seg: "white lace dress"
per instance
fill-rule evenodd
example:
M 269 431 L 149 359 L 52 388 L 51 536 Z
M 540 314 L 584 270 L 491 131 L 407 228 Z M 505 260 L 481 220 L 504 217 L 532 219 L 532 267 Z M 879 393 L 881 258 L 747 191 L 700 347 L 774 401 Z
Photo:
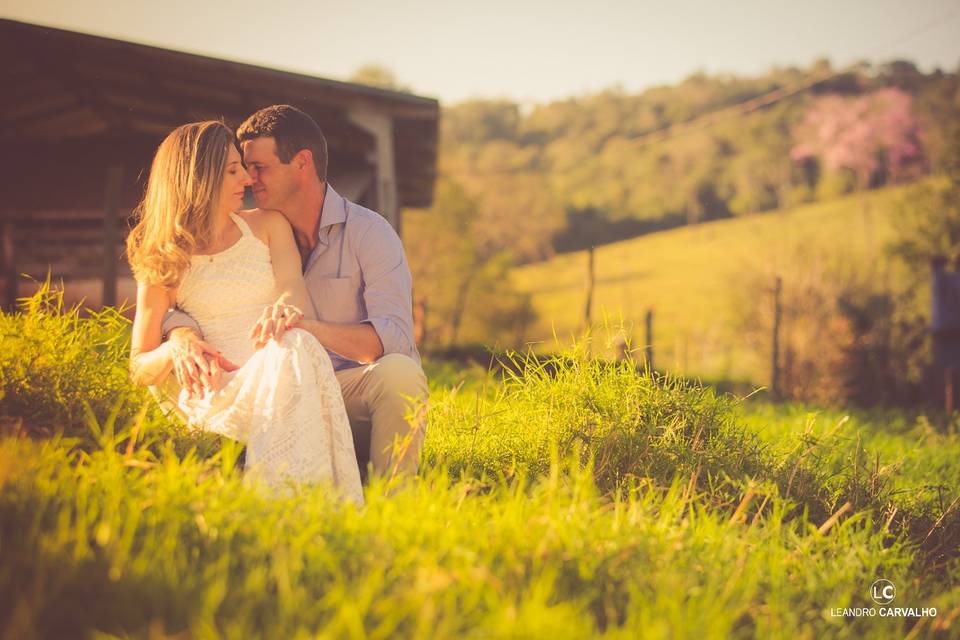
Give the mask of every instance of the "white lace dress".
M 230 214 L 242 233 L 239 241 L 219 254 L 193 257 L 177 293 L 177 305 L 197 321 L 205 340 L 241 368 L 225 375 L 222 389 L 191 400 L 181 391 L 178 404 L 191 424 L 245 443 L 247 475 L 261 479 L 275 489 L 288 482 L 331 482 L 344 497 L 362 505 L 363 496 L 352 436 L 339 385 L 326 350 L 308 332 L 298 329 L 286 331 L 279 342 L 273 340 L 257 351 L 247 336 L 266 306 L 275 302 L 278 295 L 268 246 L 258 239 L 240 216 Z

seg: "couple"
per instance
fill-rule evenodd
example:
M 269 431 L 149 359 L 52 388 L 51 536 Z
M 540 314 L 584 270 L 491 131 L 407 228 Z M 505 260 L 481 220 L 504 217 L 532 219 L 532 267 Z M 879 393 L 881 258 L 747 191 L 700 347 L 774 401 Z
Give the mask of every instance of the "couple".
M 191 423 L 247 444 L 247 473 L 276 488 L 290 481 L 332 483 L 345 498 L 363 503 L 360 470 L 369 460 L 376 474 L 416 474 L 426 426 L 427 384 L 413 340 L 410 273 L 399 237 L 381 215 L 343 199 L 327 182 L 327 145 L 319 126 L 305 113 L 285 104 L 256 111 L 234 134 L 220 122 L 191 123 L 177 128 L 161 143 L 152 164 L 145 196 L 127 242 L 127 256 L 138 285 L 131 349 L 131 374 L 137 384 L 158 385 L 173 371 L 181 388 L 178 404 Z M 259 209 L 241 211 L 244 190 L 251 186 Z

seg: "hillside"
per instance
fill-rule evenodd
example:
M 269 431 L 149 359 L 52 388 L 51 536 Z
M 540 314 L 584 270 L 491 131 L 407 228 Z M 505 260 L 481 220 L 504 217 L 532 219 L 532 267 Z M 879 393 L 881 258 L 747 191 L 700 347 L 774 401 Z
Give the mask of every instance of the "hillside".
M 705 257 L 661 256 L 646 244 L 633 245 L 651 254 L 650 264 L 670 264 L 671 277 L 685 279 L 689 272 L 711 271 L 696 291 L 727 299 L 724 287 L 744 286 L 726 252 L 717 267 L 706 257 L 721 250 L 708 236 L 716 220 L 750 219 L 758 213 L 771 214 L 776 227 L 787 212 L 849 196 L 855 204 L 861 193 L 908 184 L 952 170 L 951 150 L 960 147 L 960 72 L 922 72 L 907 60 L 840 70 L 821 60 L 805 68 L 782 68 L 752 77 L 697 74 L 672 86 L 654 87 L 634 95 L 615 89 L 528 108 L 506 100 L 474 100 L 444 107 L 441 123 L 439 174 L 431 209 L 404 211 L 403 237 L 415 283 L 415 302 L 426 318 L 426 350 L 469 344 L 520 346 L 524 337 L 550 335 L 550 319 L 557 314 L 564 332 L 577 325 L 567 319 L 582 313 L 582 299 L 539 295 L 535 305 L 545 322 L 531 332 L 531 310 L 524 296 L 511 287 L 513 267 L 658 231 L 705 223 L 689 236 Z M 699 311 L 717 312 L 715 299 L 680 303 L 689 313 L 679 314 L 643 286 L 625 287 L 638 279 L 603 264 L 605 259 L 634 265 L 640 259 L 618 257 L 612 248 L 599 256 L 603 285 L 598 295 L 611 298 L 632 317 L 640 317 L 652 300 L 660 307 L 659 363 L 679 370 L 764 379 L 761 364 L 748 363 L 719 329 L 729 323 L 714 318 L 716 329 L 704 335 Z M 562 266 L 584 260 L 582 253 L 551 263 L 551 288 L 575 287 L 582 276 Z M 875 219 L 861 240 L 881 234 Z
M 622 318 L 636 346 L 643 346 L 645 312 L 654 309 L 654 365 L 677 373 L 715 378 L 748 380 L 767 385 L 769 375 L 768 354 L 751 349 L 744 338 L 742 322 L 745 305 L 772 305 L 774 279 L 778 273 L 787 281 L 808 278 L 811 272 L 879 264 L 903 188 L 898 187 L 802 206 L 779 212 L 718 221 L 656 233 L 599 247 L 595 253 L 594 329 L 601 329 L 604 314 L 616 325 Z M 547 341 L 537 348 L 547 351 L 555 350 L 552 338 L 554 331 L 562 342 L 582 334 L 586 296 L 587 251 L 580 251 L 514 270 L 514 282 L 520 290 L 531 293 L 539 321 L 526 332 L 527 341 Z M 599 330 L 597 349 L 612 355 L 612 347 L 602 343 L 607 332 Z

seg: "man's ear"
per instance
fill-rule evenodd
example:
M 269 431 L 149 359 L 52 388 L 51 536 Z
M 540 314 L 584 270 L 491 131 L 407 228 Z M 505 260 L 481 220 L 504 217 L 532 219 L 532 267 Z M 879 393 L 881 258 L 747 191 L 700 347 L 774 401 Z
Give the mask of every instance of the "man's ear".
M 292 160 L 292 162 L 298 170 L 307 170 L 315 172 L 315 167 L 312 152 L 308 149 L 303 149 L 296 153 Z

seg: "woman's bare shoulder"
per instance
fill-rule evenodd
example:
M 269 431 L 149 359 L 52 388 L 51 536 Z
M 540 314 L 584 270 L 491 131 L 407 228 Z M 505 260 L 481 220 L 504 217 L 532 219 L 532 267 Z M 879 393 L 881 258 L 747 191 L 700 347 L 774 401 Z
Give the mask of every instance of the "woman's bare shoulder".
M 253 234 L 266 243 L 270 235 L 270 229 L 275 228 L 279 224 L 288 225 L 287 221 L 279 211 L 255 208 L 247 210 L 241 210 L 236 213 L 248 224 Z
M 251 225 L 251 229 L 255 225 L 271 225 L 280 223 L 289 226 L 289 223 L 281 212 L 277 210 L 255 208 L 247 210 L 241 210 L 237 212 L 241 217 Z

